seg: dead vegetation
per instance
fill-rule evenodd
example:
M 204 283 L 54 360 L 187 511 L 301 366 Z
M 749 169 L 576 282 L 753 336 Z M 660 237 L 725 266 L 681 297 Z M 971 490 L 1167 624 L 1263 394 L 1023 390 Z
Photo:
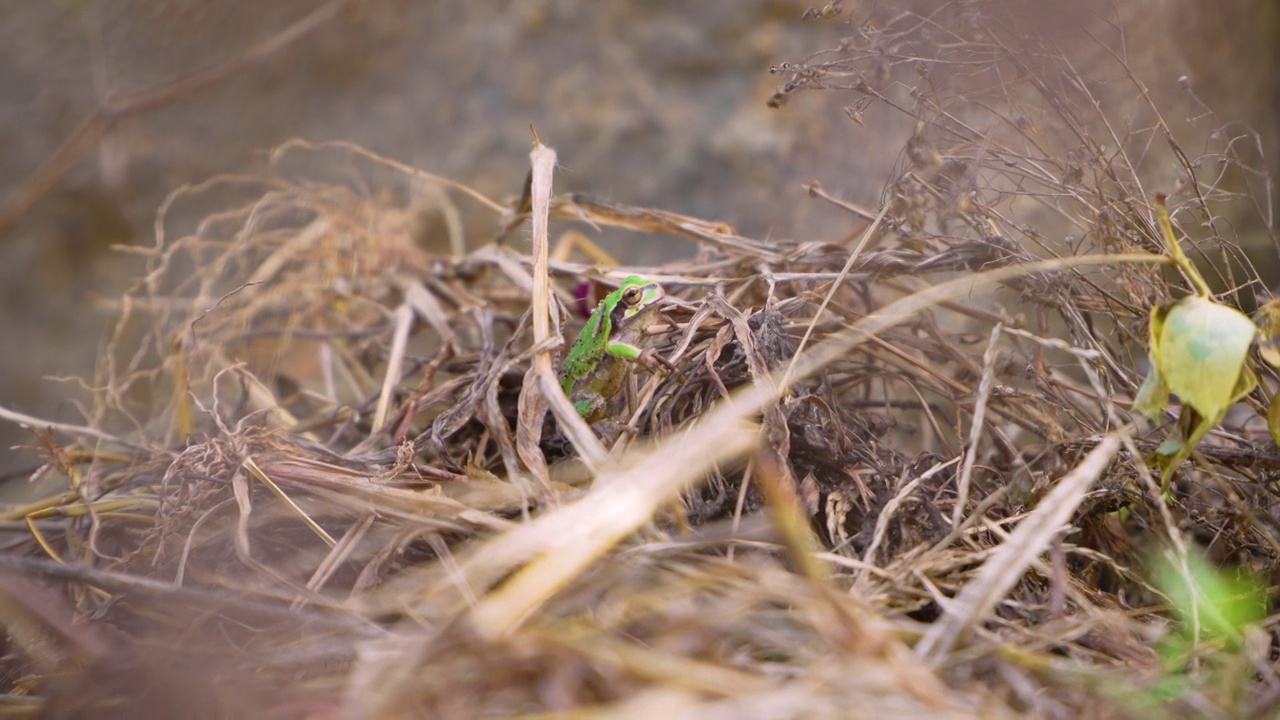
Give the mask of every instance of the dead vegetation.
M 517 715 L 760 717 L 1271 715 L 1279 697 L 1274 618 L 1249 626 L 1241 646 L 1205 635 L 1171 657 L 1172 606 L 1152 567 L 1167 560 L 1184 569 L 1197 547 L 1222 566 L 1247 568 L 1273 587 L 1280 574 L 1275 476 L 1280 460 L 1267 437 L 1261 388 L 1208 439 L 1165 497 L 1144 460 L 1160 434 L 1129 411 L 1145 368 L 1146 315 L 1154 304 L 1185 293 L 1185 281 L 1164 269 L 1149 198 L 1170 190 L 1172 215 L 1226 302 L 1251 310 L 1259 281 L 1230 233 L 1258 196 L 1225 188 L 1254 168 L 1238 155 L 1248 137 L 1221 123 L 1200 157 L 1188 157 L 1151 101 L 1124 117 L 1107 113 L 1115 97 L 1144 90 L 1113 51 L 1121 37 L 1104 22 L 1093 64 L 1080 69 L 1052 46 L 1008 31 L 964 3 L 928 17 L 907 13 L 853 26 L 840 47 L 780 66 L 776 106 L 802 90 L 849 93 L 853 120 L 871 106 L 892 107 L 916 127 L 879 211 L 862 211 L 815 184 L 809 194 L 849 210 L 851 231 L 842 241 L 767 242 L 738 236 L 729 225 L 585 197 L 549 194 L 554 153 L 537 143 L 527 195 L 507 205 L 351 146 L 293 143 L 275 151 L 272 176 L 222 177 L 176 192 L 160 213 L 147 273 L 120 302 L 121 320 L 104 357 L 83 426 L 53 426 L 5 412 L 36 430 L 48 474 L 65 478 L 64 493 L 4 512 L 9 550 L 0 595 L 10 641 L 2 662 L 10 712 L 68 717 L 451 717 Z M 617 416 L 631 429 L 606 449 L 547 380 L 563 332 L 580 324 L 580 295 L 634 271 L 667 288 L 666 321 L 648 340 L 675 372 L 635 372 Z M 546 222 L 587 232 L 615 227 L 685 237 L 700 247 L 695 260 L 661 267 L 619 269 L 553 252 Z M 212 207 L 197 228 L 170 228 L 165 209 L 189 201 Z M 466 237 L 460 204 L 491 211 L 495 237 Z M 341 164 L 357 182 L 316 177 L 307 160 Z

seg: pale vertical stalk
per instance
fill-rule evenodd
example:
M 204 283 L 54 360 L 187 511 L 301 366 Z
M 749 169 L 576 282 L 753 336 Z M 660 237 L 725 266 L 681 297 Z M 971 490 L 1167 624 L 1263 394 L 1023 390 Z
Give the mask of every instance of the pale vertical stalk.
M 544 344 L 550 337 L 549 256 L 548 222 L 553 173 L 556 161 L 556 152 L 541 143 L 534 131 L 534 147 L 530 155 L 532 171 L 531 182 L 531 230 L 533 274 L 532 303 L 532 323 L 535 346 L 550 347 Z M 551 358 L 550 350 L 543 350 L 534 355 L 533 363 L 542 392 L 562 430 L 578 451 L 582 460 L 595 475 L 609 459 L 607 451 L 562 391 Z
M 998 341 L 1004 324 L 998 323 L 992 329 L 988 345 L 984 354 L 983 373 L 980 381 L 972 419 L 969 445 L 965 454 L 957 484 L 957 496 L 952 515 L 952 525 L 957 528 L 962 520 L 970 489 L 972 473 L 984 428 L 986 410 L 994 378 L 994 367 L 997 355 Z

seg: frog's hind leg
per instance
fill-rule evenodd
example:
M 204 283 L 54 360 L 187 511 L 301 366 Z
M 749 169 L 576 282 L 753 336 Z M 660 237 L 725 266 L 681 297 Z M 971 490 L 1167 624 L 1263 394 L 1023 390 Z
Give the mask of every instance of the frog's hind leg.
M 580 416 L 590 423 L 602 416 L 607 402 L 606 397 L 599 393 L 589 390 L 582 389 L 575 391 L 569 398 Z

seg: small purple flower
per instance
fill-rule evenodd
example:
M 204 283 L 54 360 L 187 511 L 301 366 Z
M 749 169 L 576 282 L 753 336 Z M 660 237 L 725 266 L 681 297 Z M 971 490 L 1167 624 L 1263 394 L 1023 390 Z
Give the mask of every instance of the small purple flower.
M 575 307 L 580 317 L 584 319 L 589 318 L 595 307 L 598 302 L 596 298 L 595 283 L 588 280 L 578 283 L 574 288 Z

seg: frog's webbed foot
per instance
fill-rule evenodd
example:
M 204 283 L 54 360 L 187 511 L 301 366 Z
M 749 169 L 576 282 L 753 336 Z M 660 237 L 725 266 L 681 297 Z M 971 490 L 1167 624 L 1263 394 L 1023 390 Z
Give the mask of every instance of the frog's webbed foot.
M 606 446 L 610 446 L 620 438 L 624 433 L 634 436 L 637 430 L 624 423 L 616 420 L 604 419 L 591 424 L 591 428 Z

